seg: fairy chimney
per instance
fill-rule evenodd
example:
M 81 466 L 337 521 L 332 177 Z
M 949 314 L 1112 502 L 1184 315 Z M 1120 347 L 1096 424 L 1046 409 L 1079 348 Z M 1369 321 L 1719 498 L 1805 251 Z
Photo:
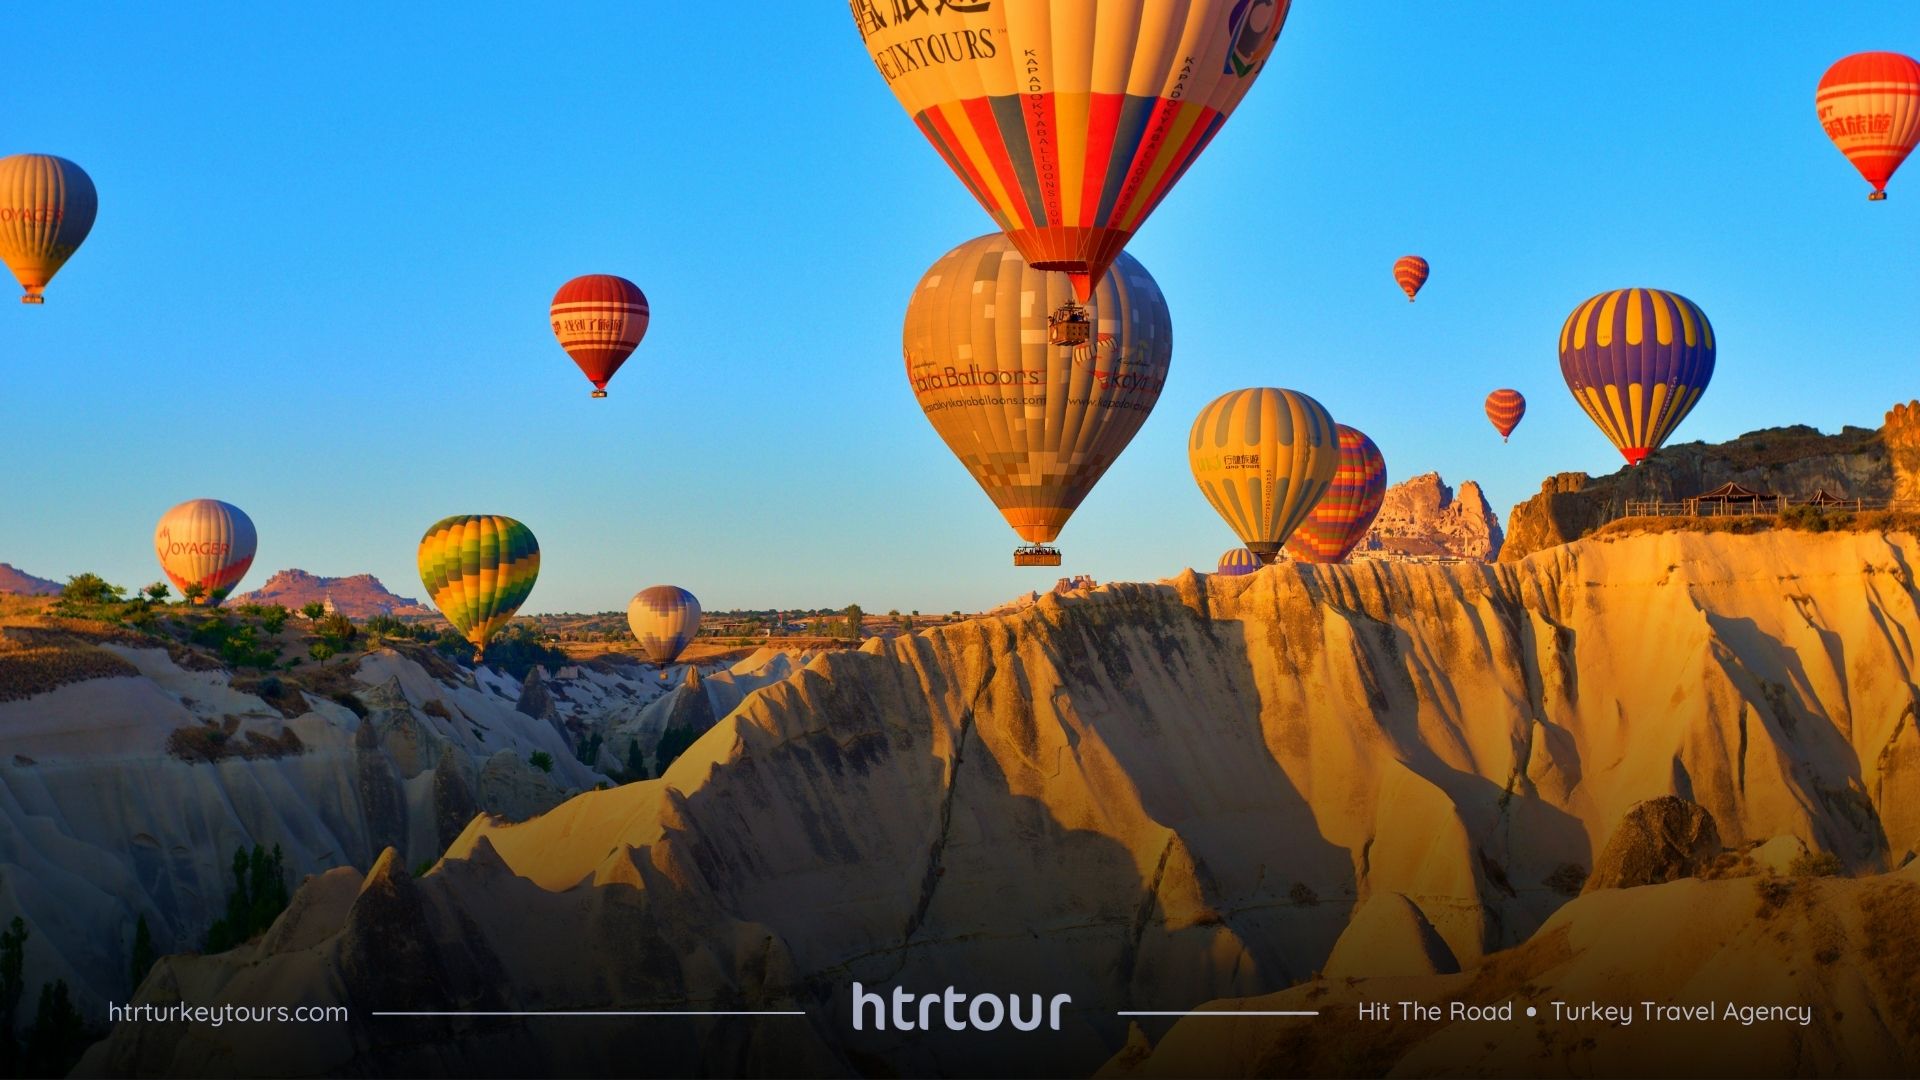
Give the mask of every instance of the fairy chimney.
M 1896 406 L 1887 414 L 1882 435 L 1888 450 L 1894 476 L 1894 499 L 1897 503 L 1920 505 L 1920 400 Z

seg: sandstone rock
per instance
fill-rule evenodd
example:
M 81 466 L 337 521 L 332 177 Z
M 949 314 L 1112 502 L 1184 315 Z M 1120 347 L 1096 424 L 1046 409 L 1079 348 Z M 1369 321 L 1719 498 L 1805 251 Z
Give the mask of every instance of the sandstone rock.
M 330 604 L 334 612 L 362 620 L 378 615 L 402 617 L 437 617 L 437 613 L 417 600 L 395 595 L 370 573 L 343 577 L 320 577 L 296 568 L 276 572 L 258 590 L 230 598 L 229 604 L 278 604 L 296 612 L 309 603 Z
M 1883 437 L 1889 453 L 1893 475 L 1892 498 L 1905 505 L 1920 505 L 1920 400 L 1896 406 L 1886 416 L 1883 431 Z
M 1782 875 L 1790 873 L 1795 861 L 1806 856 L 1809 852 L 1807 845 L 1797 837 L 1789 835 L 1775 837 L 1758 846 L 1748 853 L 1748 857 L 1759 867 Z
M 1467 481 L 1461 485 L 1458 497 L 1437 473 L 1427 473 L 1388 487 L 1380 514 L 1355 552 L 1355 558 L 1443 558 L 1493 561 L 1503 546 L 1503 532 L 1478 483 Z
M 1356 977 L 1421 976 L 1459 972 L 1460 964 L 1428 919 L 1413 902 L 1399 893 L 1377 893 L 1359 906 L 1334 946 L 1322 974 L 1325 979 Z
M 48 596 L 60 594 L 62 586 L 58 582 L 28 574 L 6 563 L 0 563 L 0 593 L 35 596 Z
M 1631 808 L 1600 855 L 1583 891 L 1628 888 L 1660 883 L 1696 875 L 1724 849 L 1713 816 L 1702 807 L 1676 796 L 1663 796 L 1640 803 Z

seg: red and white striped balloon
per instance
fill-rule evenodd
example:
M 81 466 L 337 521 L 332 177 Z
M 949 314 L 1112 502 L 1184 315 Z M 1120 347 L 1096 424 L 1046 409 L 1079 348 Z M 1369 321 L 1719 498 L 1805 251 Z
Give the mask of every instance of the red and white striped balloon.
M 635 283 L 614 275 L 584 275 L 568 282 L 557 291 L 549 309 L 553 332 L 563 348 L 595 386 L 594 398 L 606 398 L 606 385 L 643 339 L 650 321 L 650 308 L 646 297 Z

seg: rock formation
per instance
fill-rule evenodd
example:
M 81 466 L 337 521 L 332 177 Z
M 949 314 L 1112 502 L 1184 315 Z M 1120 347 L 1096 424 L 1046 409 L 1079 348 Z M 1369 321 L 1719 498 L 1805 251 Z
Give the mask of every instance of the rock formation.
M 62 587 L 60 583 L 25 573 L 6 563 L 0 563 L 0 593 L 35 596 L 47 596 L 60 594 Z
M 1865 1042 L 1801 1044 L 1793 1068 L 1813 1073 L 1852 1064 L 1910 1073 L 1920 1058 L 1873 1019 L 1915 1008 L 1891 989 L 1915 947 L 1868 955 L 1875 925 L 1913 926 L 1911 883 L 1880 877 L 1757 889 L 1755 877 L 1577 894 L 1587 866 L 1646 800 L 1673 795 L 1706 809 L 1729 846 L 1791 835 L 1858 874 L 1880 874 L 1920 849 L 1920 745 L 1911 641 L 1920 639 L 1915 537 L 1774 532 L 1744 536 L 1671 533 L 1565 546 L 1518 564 L 1287 566 L 1236 579 L 1201 575 L 1046 598 L 1015 616 L 959 622 L 826 655 L 742 700 L 656 780 L 585 793 L 523 824 L 478 818 L 425 878 L 383 859 L 357 901 L 308 904 L 300 951 L 167 960 L 142 1000 L 257 1001 L 264 987 L 300 987 L 303 1002 L 350 1004 L 354 1028 L 289 1065 L 277 1029 L 121 1027 L 82 1067 L 92 1073 L 616 1072 L 634 1068 L 632 1046 L 660 1047 L 650 1071 L 829 1073 L 1087 1073 L 1129 1044 L 1121 1009 L 1171 1009 L 1283 991 L 1338 961 L 1357 980 L 1372 960 L 1348 927 L 1358 907 L 1390 937 L 1382 962 L 1431 966 L 1439 990 L 1642 1000 L 1698 975 L 1703 992 L 1763 969 L 1788 999 L 1843 1011 Z M 1408 1029 L 1372 1044 L 1264 1027 L 1302 1055 L 1216 1061 L 1175 1053 L 1196 1039 L 1150 1021 L 1136 1034 L 1133 1059 L 1200 1074 L 1286 1059 L 1304 1072 L 1436 1071 L 1434 1055 L 1472 1034 L 1471 1059 L 1508 1073 L 1541 1069 L 1534 1040 L 1519 1064 L 1479 1047 L 1485 1033 Z M 1010 1033 L 851 1031 L 847 986 L 1071 993 L 1064 1031 L 1039 1043 Z M 396 1008 L 642 1009 L 684 1006 L 805 1010 L 783 1024 L 696 1020 L 599 1027 L 591 1040 L 541 1021 L 372 1022 L 369 1011 Z M 404 986 L 374 977 L 382 941 L 409 950 Z M 1794 932 L 1829 902 L 1852 912 L 1838 936 Z M 1284 991 L 1283 1000 L 1350 1001 L 1345 981 Z M 1573 1059 L 1600 1073 L 1647 1071 L 1588 1049 Z M 1664 955 L 1644 986 L 1620 956 Z M 1805 914 L 1787 894 L 1820 898 Z M 1823 990 L 1842 971 L 1853 989 Z
M 297 568 L 276 572 L 257 590 L 232 598 L 230 604 L 278 604 L 296 612 L 309 603 L 331 604 L 334 611 L 354 619 L 364 619 L 379 615 L 399 617 L 427 617 L 437 614 L 419 601 L 394 594 L 372 575 L 362 574 L 345 577 L 320 577 Z
M 1599 856 L 1584 890 L 1648 886 L 1700 874 L 1723 849 L 1713 817 L 1703 808 L 1678 796 L 1666 795 L 1639 804 L 1631 808 Z
M 1494 560 L 1502 548 L 1503 536 L 1499 520 L 1476 482 L 1466 481 L 1460 487 L 1458 498 L 1437 473 L 1427 473 L 1388 487 L 1379 516 L 1353 555 L 1357 559 L 1382 558 Z
M 1892 498 L 1905 505 L 1920 506 L 1920 400 L 1901 405 L 1897 405 L 1886 415 L 1883 438 L 1889 453 L 1893 477 Z
M 1515 507 L 1510 516 L 1501 561 L 1516 561 L 1538 551 L 1584 537 L 1620 515 L 1629 500 L 1680 501 L 1732 481 L 1754 489 L 1801 500 L 1822 489 L 1847 499 L 1886 500 L 1893 495 L 1893 469 L 1882 433 L 1852 426 L 1830 437 L 1806 425 L 1752 431 L 1724 444 L 1687 443 L 1663 448 L 1639 465 L 1597 478 L 1576 472 L 1558 474 L 1545 480 L 1540 493 Z

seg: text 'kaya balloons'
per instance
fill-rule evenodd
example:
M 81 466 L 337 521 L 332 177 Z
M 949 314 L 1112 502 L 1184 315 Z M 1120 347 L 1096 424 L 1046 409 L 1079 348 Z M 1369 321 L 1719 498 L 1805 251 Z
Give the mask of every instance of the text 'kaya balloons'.
M 249 570 L 257 549 L 257 532 L 249 517 L 233 505 L 215 499 L 194 499 L 177 505 L 164 514 L 157 525 L 154 540 L 161 568 L 177 591 L 186 598 L 190 587 L 197 587 L 198 595 L 189 599 L 198 604 L 215 606 L 228 596 Z
M 1221 576 L 1245 576 L 1256 572 L 1262 568 L 1263 564 L 1259 557 L 1245 547 L 1236 547 L 1222 554 L 1218 562 L 1214 573 Z
M 1214 508 L 1262 563 L 1271 563 L 1291 535 L 1325 495 L 1339 467 L 1341 456 L 1335 422 L 1322 405 L 1307 395 L 1286 389 L 1256 388 L 1230 392 L 1203 408 L 1190 431 L 1189 458 L 1194 478 Z
M 653 664 L 663 666 L 672 663 L 697 635 L 702 615 L 698 600 L 687 590 L 675 586 L 661 585 L 647 588 L 634 596 L 629 605 L 628 614 L 630 629 Z
M 554 296 L 550 309 L 551 327 L 560 344 L 594 385 L 593 398 L 606 398 L 606 384 L 638 346 L 649 326 L 650 308 L 644 293 L 632 282 L 614 275 L 585 275 L 568 281 Z
M 75 163 L 51 155 L 21 154 L 0 159 L 0 260 L 5 262 L 25 291 L 22 303 L 43 304 L 42 291 L 89 234 L 97 212 L 97 193 L 88 175 Z
M 1703 311 L 1684 297 L 1663 290 L 1636 288 L 1601 293 L 1575 309 L 1564 325 L 1559 341 L 1562 373 L 1577 402 L 1630 463 L 1636 465 L 1665 442 L 1698 401 L 1714 371 L 1716 351 L 1714 333 Z
M 1884 200 L 1886 184 L 1920 141 L 1920 61 L 1893 52 L 1868 52 L 1849 56 L 1834 64 L 1822 78 L 1816 93 L 1817 114 L 1829 137 L 1873 187 L 1869 200 Z
M 1125 244 L 1214 136 L 1250 88 L 1281 32 L 1292 0 L 970 0 L 935 3 L 851 0 L 853 17 L 878 71 L 929 140 L 1033 267 L 1073 274 L 1075 292 L 1082 302 Z
M 534 588 L 540 564 L 539 545 L 530 530 L 519 521 L 500 515 L 456 515 L 437 522 L 424 534 L 417 555 L 420 576 L 432 603 L 475 648 L 475 661 L 480 660 L 491 637 L 509 621 Z
M 1164 297 L 1146 269 L 1130 256 L 1121 255 L 1102 278 L 1090 304 L 1095 336 L 1085 345 L 1066 350 L 1048 345 L 1048 314 L 1070 297 L 1066 275 L 1032 270 L 1003 235 L 977 238 L 945 254 L 923 277 L 909 302 L 903 334 L 904 365 L 918 402 L 935 429 L 1021 537 L 1033 544 L 1048 544 L 1146 420 L 1166 380 L 1172 349 L 1171 321 Z
M 1387 474 L 1384 458 L 1376 444 L 1367 435 L 1344 425 L 1336 425 L 1340 449 L 1339 465 L 1328 490 L 1287 542 L 1286 549 L 1293 560 L 1314 563 L 1338 563 L 1346 559 L 1365 537 L 1382 507 L 1387 487 Z
M 1414 301 L 1428 279 L 1430 274 L 1430 266 L 1425 258 L 1411 255 L 1397 259 L 1394 268 L 1395 281 L 1407 296 L 1410 303 Z
M 1484 409 L 1487 418 L 1506 441 L 1525 416 L 1527 400 L 1518 391 L 1504 388 L 1493 391 L 1486 399 Z

